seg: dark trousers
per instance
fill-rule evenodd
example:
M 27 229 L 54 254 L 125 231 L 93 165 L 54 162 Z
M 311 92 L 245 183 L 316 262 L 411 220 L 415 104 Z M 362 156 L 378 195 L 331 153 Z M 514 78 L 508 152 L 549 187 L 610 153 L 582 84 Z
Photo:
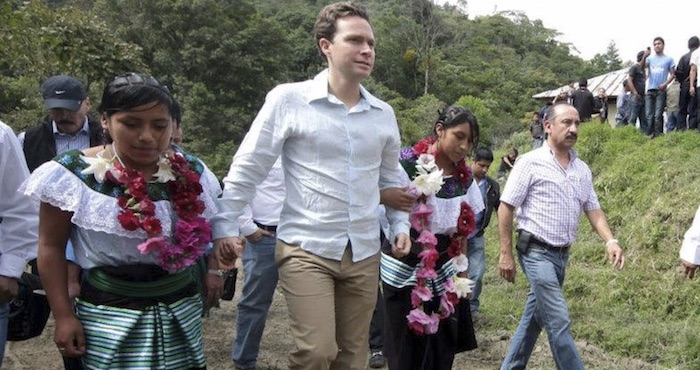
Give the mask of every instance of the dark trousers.
M 695 97 L 690 95 L 689 90 L 689 83 L 684 83 L 680 85 L 679 102 L 679 109 L 677 122 L 676 126 L 678 130 L 693 129 L 697 129 L 698 126 L 697 121 L 697 105 Z
M 377 289 L 377 301 L 370 324 L 369 339 L 369 347 L 371 352 L 382 351 L 384 346 L 384 337 L 385 313 L 384 300 L 382 294 L 381 289 Z

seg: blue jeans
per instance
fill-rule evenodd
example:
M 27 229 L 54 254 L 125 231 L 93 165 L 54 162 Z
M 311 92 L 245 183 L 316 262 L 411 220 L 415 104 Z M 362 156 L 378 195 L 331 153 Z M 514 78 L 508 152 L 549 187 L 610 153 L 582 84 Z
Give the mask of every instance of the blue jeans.
M 569 255 L 568 251 L 562 252 L 548 250 L 531 244 L 527 254 L 518 253 L 519 262 L 531 286 L 520 323 L 511 341 L 510 347 L 502 365 L 501 370 L 525 369 L 542 328 L 547 331 L 548 340 L 558 370 L 576 370 L 584 368 L 570 330 L 570 320 L 567 305 L 562 291 L 562 287 Z
M 267 314 L 273 298 L 278 279 L 278 271 L 274 256 L 275 250 L 276 238 L 265 236 L 258 242 L 247 241 L 242 260 L 244 276 L 242 292 L 238 302 L 237 309 L 236 335 L 233 343 L 232 358 L 235 365 L 238 369 L 251 369 L 255 368 L 261 340 L 265 325 Z
M 679 114 L 678 110 L 673 112 L 667 112 L 666 132 L 668 132 L 675 131 L 677 128 L 680 129 L 679 124 Z
M 655 136 L 663 135 L 663 114 L 666 104 L 666 97 L 667 95 L 665 90 L 651 89 L 646 92 L 645 97 L 645 111 L 648 123 L 649 131 L 646 133 Z
M 10 307 L 10 303 L 0 304 L 0 368 L 2 368 L 2 362 L 4 357 L 5 347 L 7 340 L 7 334 L 9 318 Z
M 630 112 L 629 123 L 634 126 L 636 125 L 637 119 L 641 122 L 639 127 L 643 134 L 648 134 L 649 129 L 647 123 L 645 112 L 645 103 L 643 94 L 636 96 L 631 96 L 630 100 L 631 104 Z
M 474 312 L 479 310 L 480 303 L 479 298 L 482 288 L 482 282 L 485 271 L 486 262 L 485 261 L 485 240 L 482 234 L 482 236 L 475 237 L 468 239 L 468 250 L 467 255 L 469 263 L 467 272 L 469 278 L 475 282 L 470 303 L 470 310 Z

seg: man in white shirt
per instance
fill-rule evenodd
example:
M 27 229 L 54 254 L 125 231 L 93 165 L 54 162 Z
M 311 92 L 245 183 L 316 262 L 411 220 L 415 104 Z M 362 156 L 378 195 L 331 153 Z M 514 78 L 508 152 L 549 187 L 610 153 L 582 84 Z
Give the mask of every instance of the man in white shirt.
M 267 177 L 256 189 L 255 196 L 240 218 L 240 234 L 245 236 L 247 240 L 247 245 L 242 256 L 242 263 L 244 275 L 242 291 L 237 306 L 236 331 L 232 351 L 232 359 L 237 370 L 255 369 L 261 341 L 267 316 L 278 280 L 278 271 L 275 260 L 276 233 L 282 207 L 285 198 L 284 173 L 279 158 L 273 166 Z
M 28 261 L 36 258 L 38 239 L 38 204 L 17 191 L 19 187 L 29 174 L 25 159 L 18 141 L 12 129 L 0 121 L 0 177 L 4 180 L 0 181 L 0 234 L 2 238 L 0 245 L 0 368 L 2 363 L 7 336 L 8 316 L 10 309 L 9 303 L 16 297 L 19 288 L 18 281 L 22 274 Z
M 314 29 L 318 48 L 327 60 L 329 67 L 312 80 L 278 86 L 271 91 L 234 158 L 229 173 L 224 179 L 225 188 L 218 216 L 212 220 L 214 239 L 229 260 L 234 249 L 239 256 L 245 242 L 239 235 L 238 218 L 255 193 L 256 186 L 264 180 L 277 158 L 281 155 L 287 193 L 277 229 L 276 261 L 279 269 L 280 286 L 286 298 L 295 345 L 290 361 L 290 369 L 364 369 L 369 325 L 376 299 L 379 264 L 379 223 L 376 209 L 379 202 L 379 189 L 402 186 L 398 162 L 400 141 L 398 128 L 392 107 L 368 93 L 359 83 L 372 72 L 375 58 L 374 35 L 364 6 L 353 1 L 324 6 L 317 18 Z M 388 208 L 387 215 L 391 225 L 391 239 L 396 256 L 407 253 L 410 248 L 408 213 Z

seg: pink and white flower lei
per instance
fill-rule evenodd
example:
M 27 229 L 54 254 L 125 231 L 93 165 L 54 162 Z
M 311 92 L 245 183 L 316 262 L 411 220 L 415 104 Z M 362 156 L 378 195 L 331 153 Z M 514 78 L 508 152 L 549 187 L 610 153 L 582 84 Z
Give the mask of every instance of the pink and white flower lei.
M 417 335 L 433 334 L 437 332 L 440 321 L 452 315 L 460 298 L 466 298 L 471 291 L 471 280 L 455 275 L 446 279 L 442 286 L 443 292 L 440 297 L 438 311 L 430 313 L 426 312 L 424 303 L 434 301 L 433 289 L 428 286 L 429 281 L 438 277 L 435 269 L 439 254 L 436 247 L 438 242 L 434 233 L 430 230 L 431 216 L 434 211 L 433 207 L 428 203 L 428 199 L 435 196 L 440 190 L 444 183 L 443 170 L 438 168 L 435 162 L 435 156 L 428 152 L 433 141 L 423 140 L 413 147 L 414 154 L 418 156 L 416 164 L 416 175 L 409 186 L 409 191 L 413 192 L 417 197 L 410 219 L 411 226 L 420 234 L 415 241 L 424 248 L 419 254 L 420 260 L 416 272 L 417 282 L 411 293 L 411 303 L 413 308 L 407 316 L 409 328 Z M 461 250 L 468 236 L 474 229 L 474 215 L 470 207 L 466 202 L 462 202 L 456 230 L 451 237 L 447 253 L 458 273 L 466 270 L 468 266 L 468 260 Z M 455 177 L 463 186 L 468 185 L 468 181 L 462 181 L 469 177 L 468 170 L 463 174 L 467 166 L 463 160 L 455 166 L 456 170 Z
M 109 181 L 124 187 L 124 195 L 118 197 L 117 202 L 121 210 L 117 218 L 122 228 L 132 231 L 141 228 L 149 237 L 137 247 L 141 254 L 155 254 L 158 265 L 170 272 L 176 272 L 195 263 L 204 253 L 207 245 L 211 240 L 211 227 L 208 221 L 199 215 L 205 210 L 204 203 L 197 197 L 203 192 L 199 174 L 193 171 L 185 158 L 176 154 L 161 158 L 158 163 L 158 171 L 154 176 L 156 181 L 165 184 L 177 218 L 172 242 L 163 236 L 161 222 L 155 215 L 155 205 L 148 195 L 148 184 L 141 172 L 125 167 L 115 151 L 115 159 L 104 159 L 101 152 L 96 158 L 80 156 L 89 166 L 80 172 L 84 174 L 92 174 L 98 182 Z

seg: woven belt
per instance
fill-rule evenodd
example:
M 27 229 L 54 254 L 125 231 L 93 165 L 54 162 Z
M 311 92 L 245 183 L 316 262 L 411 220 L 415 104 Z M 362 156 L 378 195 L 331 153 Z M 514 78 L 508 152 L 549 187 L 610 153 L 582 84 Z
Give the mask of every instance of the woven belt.
M 190 284 L 194 282 L 194 277 L 189 268 L 174 274 L 167 275 L 156 280 L 147 282 L 133 282 L 120 279 L 112 276 L 97 268 L 94 268 L 87 271 L 87 279 L 90 285 L 105 292 L 129 297 L 144 298 L 167 295 L 174 293 L 186 287 Z

